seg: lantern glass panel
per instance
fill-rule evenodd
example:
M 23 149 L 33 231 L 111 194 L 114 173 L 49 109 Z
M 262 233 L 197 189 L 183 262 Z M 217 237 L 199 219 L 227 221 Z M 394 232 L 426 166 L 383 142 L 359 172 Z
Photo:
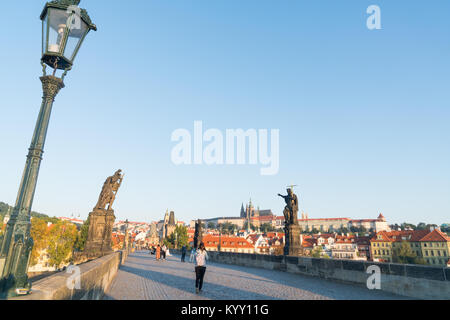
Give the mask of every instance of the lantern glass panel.
M 74 13 L 69 20 L 70 21 L 69 32 L 64 53 L 64 57 L 70 61 L 71 61 L 72 63 L 84 37 L 89 30 L 87 25 L 78 15 Z
M 47 22 L 48 18 L 48 14 L 42 22 L 42 54 L 44 54 L 46 52 L 47 48 L 47 43 L 48 39 L 47 38 L 48 32 L 47 28 L 48 24 Z
M 48 16 L 49 32 L 48 39 L 47 52 L 50 53 L 62 54 L 61 50 L 62 51 L 64 43 L 64 39 L 67 27 L 69 15 L 66 11 L 52 8 L 48 8 Z

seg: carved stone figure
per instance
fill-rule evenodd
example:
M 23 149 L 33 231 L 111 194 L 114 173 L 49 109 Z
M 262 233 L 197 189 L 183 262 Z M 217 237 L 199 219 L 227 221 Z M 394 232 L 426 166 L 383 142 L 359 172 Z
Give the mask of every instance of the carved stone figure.
M 124 175 L 121 174 L 122 170 L 118 170 L 113 176 L 108 177 L 104 183 L 103 187 L 98 200 L 97 205 L 93 209 L 106 209 L 106 206 L 109 205 L 107 210 L 110 210 L 114 201 L 119 188 L 120 188 Z
M 111 252 L 112 251 L 111 244 L 112 230 L 115 219 L 114 211 L 112 207 L 118 191 L 122 183 L 124 176 L 122 170 L 118 170 L 114 175 L 107 178 L 102 188 L 97 204 L 89 215 L 89 229 L 84 252 L 84 255 L 89 258 L 94 258 L 102 256 Z
M 286 205 L 283 212 L 285 219 L 285 241 L 284 254 L 287 255 L 297 256 L 301 253 L 300 232 L 300 228 L 298 224 L 298 197 L 293 192 L 291 188 L 288 188 L 286 197 L 280 194 L 277 195 L 281 197 L 285 200 Z
M 283 212 L 285 219 L 285 224 L 288 225 L 298 225 L 298 200 L 297 196 L 293 193 L 292 189 L 288 188 L 287 191 L 288 194 L 285 196 L 278 194 L 278 195 L 284 199 L 286 204 L 285 208 Z

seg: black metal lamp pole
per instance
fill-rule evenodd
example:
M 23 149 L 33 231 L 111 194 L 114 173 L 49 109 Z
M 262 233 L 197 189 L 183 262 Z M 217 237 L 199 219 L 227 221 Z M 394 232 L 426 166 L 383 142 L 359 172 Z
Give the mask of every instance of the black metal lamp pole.
M 43 42 L 41 63 L 43 67 L 43 75 L 40 79 L 43 87 L 43 98 L 27 158 L 14 209 L 7 224 L 4 237 L 0 247 L 0 298 L 6 298 L 29 293 L 31 289 L 31 284 L 27 275 L 31 253 L 33 246 L 33 241 L 30 235 L 31 225 L 31 210 L 44 149 L 53 103 L 58 92 L 65 86 L 63 80 L 67 73 L 72 68 L 73 62 L 87 33 L 91 30 L 96 30 L 96 26 L 91 21 L 85 9 L 78 8 L 79 0 L 58 0 L 46 3 L 41 18 L 43 25 Z M 55 69 L 52 75 L 46 75 L 46 69 L 47 65 Z M 56 77 L 56 70 L 64 70 L 61 78 Z

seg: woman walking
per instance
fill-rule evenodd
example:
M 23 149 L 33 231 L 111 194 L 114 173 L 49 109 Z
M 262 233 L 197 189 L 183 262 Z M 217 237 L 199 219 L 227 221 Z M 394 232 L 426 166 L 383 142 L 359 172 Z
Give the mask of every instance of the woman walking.
M 208 259 L 208 255 L 203 242 L 201 242 L 195 254 L 194 260 L 195 264 L 196 281 L 195 283 L 196 293 L 198 294 L 202 289 L 204 276 L 206 271 L 206 260 Z
M 164 244 L 161 250 L 162 250 L 162 260 L 166 260 L 166 254 L 167 248 L 165 244 Z

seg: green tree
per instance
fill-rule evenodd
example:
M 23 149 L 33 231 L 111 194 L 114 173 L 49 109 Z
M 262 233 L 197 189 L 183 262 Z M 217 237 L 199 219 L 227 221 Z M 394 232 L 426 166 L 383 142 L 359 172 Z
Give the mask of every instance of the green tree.
M 422 222 L 420 222 L 417 226 L 417 230 L 423 230 L 427 228 L 427 227 L 426 223 Z
M 416 230 L 417 228 L 417 226 L 413 224 L 404 222 L 405 223 L 402 223 L 400 227 L 402 231 L 403 230 L 409 229 Z
M 180 225 L 179 224 L 171 235 L 168 238 L 164 239 L 168 241 L 164 242 L 169 248 L 174 248 L 176 244 L 178 248 L 182 247 L 184 245 L 188 246 L 188 240 L 187 227 Z
M 447 233 L 449 236 L 450 234 L 450 224 L 442 224 L 441 227 L 441 231 Z
M 0 202 L 0 215 L 4 217 L 4 215 L 9 211 L 7 210 L 11 207 L 7 204 L 2 202 Z
M 77 236 L 78 231 L 75 225 L 64 221 L 59 221 L 50 228 L 48 246 L 49 264 L 58 268 L 64 263 L 68 263 L 71 259 L 74 246 Z
M 209 230 L 210 229 L 214 229 L 215 228 L 215 224 L 212 222 L 208 222 L 207 226 Z
M 250 224 L 250 228 L 252 231 L 256 231 L 258 228 L 252 224 Z M 248 223 L 249 222 L 245 221 L 243 229 L 246 230 L 247 230 Z
M 406 241 L 402 241 L 401 246 L 398 248 L 393 250 L 393 262 L 395 263 L 410 264 L 425 264 L 425 262 L 422 258 L 418 257 L 414 251 L 411 248 L 408 242 Z
M 236 230 L 237 226 L 229 222 L 224 222 L 226 223 L 220 224 L 218 225 L 218 229 L 219 229 L 221 233 L 226 234 L 234 234 Z
M 89 229 L 89 222 L 90 224 L 89 217 L 83 224 L 81 227 L 79 232 L 78 232 L 76 241 L 74 247 L 76 251 L 83 251 L 85 246 L 88 235 Z
M 311 256 L 315 258 L 321 258 L 322 256 L 323 250 L 322 246 L 318 245 L 320 246 L 316 246 L 311 252 Z
M 272 232 L 276 229 L 272 226 L 273 225 L 269 223 L 265 223 L 260 226 L 260 230 L 265 233 L 270 232 Z

